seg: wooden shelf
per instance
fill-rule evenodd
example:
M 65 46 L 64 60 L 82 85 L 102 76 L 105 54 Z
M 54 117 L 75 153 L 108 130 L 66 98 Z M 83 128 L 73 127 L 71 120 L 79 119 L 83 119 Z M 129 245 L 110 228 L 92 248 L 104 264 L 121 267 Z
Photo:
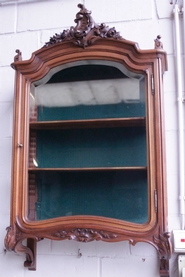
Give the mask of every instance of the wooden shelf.
M 80 120 L 75 120 L 55 121 L 38 121 L 30 122 L 30 127 L 32 130 L 41 129 L 59 129 L 80 128 L 99 128 L 106 127 L 110 128 L 119 127 L 140 126 L 145 126 L 145 121 L 146 123 L 145 117 L 135 117 L 131 118 L 120 118 L 100 119 Z
M 38 168 L 31 167 L 27 169 L 31 172 L 38 171 L 70 171 L 113 171 L 134 170 L 147 170 L 147 167 L 143 166 L 136 166 L 134 167 L 97 167 L 79 168 L 42 168 L 36 167 Z

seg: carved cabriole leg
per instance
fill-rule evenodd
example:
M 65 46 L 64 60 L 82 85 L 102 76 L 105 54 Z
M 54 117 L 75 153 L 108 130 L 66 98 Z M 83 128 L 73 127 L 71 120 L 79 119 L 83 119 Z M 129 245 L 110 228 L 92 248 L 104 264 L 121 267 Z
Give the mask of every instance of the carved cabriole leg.
M 31 239 L 26 237 L 21 231 L 17 229 L 15 225 L 14 226 L 14 227 L 11 226 L 7 227 L 7 233 L 4 241 L 5 247 L 7 251 L 13 251 L 17 253 L 25 253 L 26 255 L 26 260 L 24 264 L 24 266 L 29 268 L 31 270 L 35 270 L 36 268 L 36 239 L 31 238 Z M 22 243 L 23 239 L 24 240 L 27 239 L 27 246 L 24 246 Z
M 156 246 L 158 253 L 158 254 L 160 261 L 160 276 L 163 277 L 169 277 L 169 260 L 171 257 L 172 251 L 172 247 L 170 241 L 170 234 L 169 232 L 165 232 L 162 234 L 160 234 L 158 238 L 154 236 L 154 238 L 153 240 Z

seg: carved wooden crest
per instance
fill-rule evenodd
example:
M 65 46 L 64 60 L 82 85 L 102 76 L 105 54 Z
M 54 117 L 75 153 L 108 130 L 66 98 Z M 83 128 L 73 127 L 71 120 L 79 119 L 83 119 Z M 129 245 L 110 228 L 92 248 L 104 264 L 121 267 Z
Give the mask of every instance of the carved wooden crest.
M 76 15 L 75 23 L 77 24 L 76 27 L 70 27 L 70 29 L 65 30 L 61 33 L 60 34 L 56 34 L 52 37 L 50 38 L 49 42 L 46 43 L 44 47 L 45 47 L 58 43 L 65 41 L 71 41 L 75 44 L 85 48 L 87 46 L 91 45 L 96 39 L 101 38 L 107 38 L 122 39 L 122 38 L 119 33 L 119 32 L 116 31 L 114 27 L 110 28 L 103 23 L 99 24 L 101 25 L 96 24 L 91 15 L 91 11 L 87 10 L 83 4 L 77 4 L 80 9 L 80 10 Z

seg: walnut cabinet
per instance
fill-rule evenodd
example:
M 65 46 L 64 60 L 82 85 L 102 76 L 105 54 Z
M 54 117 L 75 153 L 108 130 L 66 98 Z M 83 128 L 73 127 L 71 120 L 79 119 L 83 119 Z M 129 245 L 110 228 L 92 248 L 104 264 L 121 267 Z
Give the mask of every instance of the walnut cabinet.
M 96 24 L 92 18 L 91 13 L 83 5 L 79 4 L 80 11 L 76 15 L 76 26 L 55 35 L 39 50 L 33 53 L 30 59 L 23 61 L 19 49 L 12 66 L 15 70 L 15 95 L 11 206 L 10 226 L 6 230 L 5 245 L 7 250 L 26 253 L 25 266 L 32 270 L 36 270 L 36 243 L 42 239 L 62 240 L 68 239 L 86 242 L 97 240 L 112 242 L 127 240 L 133 245 L 139 242 L 149 243 L 156 249 L 160 262 L 160 276 L 169 276 L 169 261 L 171 253 L 170 235 L 167 231 L 166 212 L 166 195 L 165 156 L 163 118 L 163 74 L 167 69 L 167 59 L 158 35 L 155 44 L 155 49 L 141 51 L 136 43 L 123 39 L 115 29 L 102 24 Z M 27 245 L 21 243 L 27 239 Z

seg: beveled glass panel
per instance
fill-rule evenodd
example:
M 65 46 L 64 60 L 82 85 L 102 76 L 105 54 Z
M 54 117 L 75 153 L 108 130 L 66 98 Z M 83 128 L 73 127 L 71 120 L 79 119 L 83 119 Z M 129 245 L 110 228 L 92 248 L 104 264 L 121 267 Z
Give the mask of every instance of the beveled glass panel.
M 42 79 L 32 84 L 30 94 L 30 163 L 29 168 L 30 184 L 36 184 L 37 195 L 34 202 L 35 208 L 35 215 L 31 219 L 38 220 L 79 215 L 90 215 L 107 217 L 140 224 L 146 223 L 148 219 L 147 145 L 146 134 L 146 105 L 145 76 L 139 73 L 132 72 L 122 65 L 114 62 L 100 61 L 83 61 L 61 66 L 52 70 Z
M 56 73 L 44 84 L 36 83 L 32 85 L 32 89 L 30 95 L 30 114 L 31 120 L 46 121 L 69 120 L 89 119 L 110 118 L 133 117 L 140 117 L 145 116 L 145 93 L 144 76 L 141 74 L 135 74 L 129 71 L 124 67 L 114 63 L 102 65 L 89 63 L 89 64 L 76 65 L 72 67 L 64 68 Z M 47 78 L 45 76 L 44 82 Z

